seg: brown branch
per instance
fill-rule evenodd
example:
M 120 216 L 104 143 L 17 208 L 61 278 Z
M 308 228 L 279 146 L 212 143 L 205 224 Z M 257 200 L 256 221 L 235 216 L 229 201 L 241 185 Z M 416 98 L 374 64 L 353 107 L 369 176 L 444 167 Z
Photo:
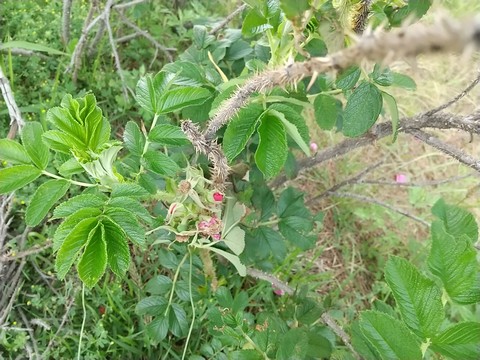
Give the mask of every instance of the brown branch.
M 222 29 L 235 17 L 246 9 L 247 5 L 248 4 L 243 4 L 230 14 L 219 24 L 212 29 L 209 33 L 209 35 L 215 35 Z
M 473 21 L 460 22 L 449 18 L 442 18 L 432 25 L 424 25 L 419 23 L 387 32 L 377 32 L 363 35 L 357 44 L 325 57 L 312 58 L 303 62 L 297 62 L 280 69 L 266 71 L 247 80 L 243 86 L 238 89 L 234 95 L 222 103 L 215 115 L 209 122 L 207 128 L 204 133 L 207 139 L 212 139 L 217 131 L 224 125 L 248 102 L 250 95 L 277 87 L 296 83 L 306 77 L 310 76 L 314 78 L 320 74 L 342 70 L 366 60 L 386 64 L 398 59 L 414 57 L 423 53 L 442 52 L 461 52 L 473 43 L 480 43 L 480 23 Z
M 398 213 L 402 215 L 418 222 L 428 227 L 430 226 L 430 223 L 416 216 L 395 207 L 389 204 L 371 197 L 369 197 L 352 193 L 342 192 L 338 192 L 328 192 L 329 195 L 337 197 L 346 198 L 350 198 L 358 200 L 363 202 L 370 203 L 381 206 L 388 209 Z
M 66 305 L 65 313 L 59 326 L 54 336 L 50 338 L 50 340 L 45 350 L 44 349 L 44 354 L 48 355 L 48 352 L 54 343 L 55 339 L 59 336 L 58 335 L 65 324 L 67 320 L 69 312 L 75 301 L 75 297 L 72 297 Z
M 87 53 L 89 57 L 93 57 L 98 49 L 98 45 L 103 37 L 104 36 L 105 28 L 106 28 L 105 21 L 101 19 L 98 30 L 97 31 L 94 38 L 89 45 Z
M 456 176 L 444 179 L 430 181 L 416 182 L 408 182 L 404 183 L 391 181 L 377 180 L 367 180 L 369 179 L 364 180 L 360 179 L 356 184 L 381 185 L 391 186 L 408 187 L 421 187 L 436 186 L 448 183 L 454 182 L 478 175 L 479 174 L 469 174 L 460 176 Z
M 350 337 L 345 332 L 328 313 L 324 312 L 321 316 L 321 318 L 326 325 L 331 328 L 333 332 L 337 335 L 348 348 L 352 353 L 355 357 L 358 360 L 362 359 L 361 357 L 355 350 L 351 344 Z
M 9 113 L 10 119 L 10 131 L 7 137 L 11 139 L 15 137 L 17 130 L 21 130 L 25 123 L 22 117 L 21 112 L 15 100 L 10 84 L 8 80 L 4 74 L 0 66 L 0 87 L 2 95 L 7 107 Z
M 4 255 L 0 256 L 0 262 L 7 262 L 12 261 L 26 257 L 30 255 L 36 254 L 41 252 L 51 247 L 52 247 L 53 243 L 51 241 L 47 241 L 44 246 L 35 246 L 28 250 L 23 251 L 17 254 L 12 256 Z
M 62 22 L 61 33 L 61 39 L 65 47 L 68 43 L 70 38 L 70 26 L 71 16 L 72 0 L 63 0 Z
M 126 35 L 116 39 L 116 43 L 122 43 L 127 42 L 131 40 L 142 36 L 142 34 L 136 32 L 128 35 Z
M 146 2 L 150 1 L 148 0 L 135 0 L 125 3 L 121 4 L 117 4 L 112 7 L 117 10 L 124 9 L 130 7 Z
M 33 51 L 31 50 L 27 50 L 20 48 L 6 48 L 4 49 L 0 49 L 0 51 L 7 51 L 14 55 L 31 56 L 36 56 L 42 59 L 48 59 L 48 56 L 45 55 L 40 52 Z

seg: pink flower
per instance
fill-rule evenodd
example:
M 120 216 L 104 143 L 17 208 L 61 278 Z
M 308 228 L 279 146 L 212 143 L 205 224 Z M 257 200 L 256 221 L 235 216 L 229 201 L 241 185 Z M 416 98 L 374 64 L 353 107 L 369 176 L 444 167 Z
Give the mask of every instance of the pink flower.
M 395 182 L 403 184 L 408 182 L 408 179 L 406 175 L 404 174 L 396 174 L 394 177 Z
M 285 291 L 277 287 L 272 283 L 272 288 L 275 295 L 279 296 L 283 296 L 285 293 Z
M 218 202 L 222 202 L 224 197 L 224 195 L 223 194 L 219 192 L 215 192 L 213 195 L 214 201 Z
M 315 142 L 311 142 L 310 145 L 310 150 L 313 152 L 317 152 L 318 148 L 318 146 Z
M 221 239 L 221 234 L 219 233 L 215 234 L 212 234 L 212 237 L 214 240 L 218 240 L 217 241 Z

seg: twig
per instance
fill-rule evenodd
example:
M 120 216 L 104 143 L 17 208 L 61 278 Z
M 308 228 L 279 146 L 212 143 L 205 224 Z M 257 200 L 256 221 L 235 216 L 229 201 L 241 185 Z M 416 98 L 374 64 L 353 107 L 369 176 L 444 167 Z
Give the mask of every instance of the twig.
M 98 30 L 97 31 L 94 38 L 89 45 L 87 53 L 89 57 L 93 57 L 97 50 L 99 42 L 103 38 L 105 30 L 105 20 L 101 19 Z
M 118 9 L 124 9 L 139 4 L 150 1 L 148 0 L 133 0 L 133 1 L 121 4 L 119 4 L 113 5 L 113 8 L 117 10 Z
M 33 346 L 34 355 L 36 355 L 32 358 L 36 359 L 40 359 L 39 351 L 36 340 L 35 338 L 33 329 L 30 324 L 26 316 L 20 307 L 17 308 L 17 309 L 27 329 L 28 334 L 29 332 L 31 342 Z
M 173 58 L 169 51 L 175 51 L 178 49 L 174 48 L 168 48 L 162 45 L 154 38 L 147 32 L 143 30 L 129 20 L 120 12 L 118 12 L 122 20 L 122 22 L 134 30 L 140 35 L 144 37 L 151 42 L 154 46 L 165 54 L 170 62 L 172 62 Z
M 142 36 L 142 34 L 136 32 L 119 38 L 118 38 L 115 40 L 117 44 L 127 42 L 131 40 Z
M 72 297 L 66 306 L 65 313 L 59 326 L 54 336 L 50 338 L 50 340 L 45 350 L 44 349 L 44 354 L 48 355 L 48 352 L 52 346 L 55 340 L 65 324 L 67 320 L 69 313 L 70 310 L 74 303 L 75 299 L 76 298 Z
M 355 350 L 351 344 L 350 337 L 345 332 L 328 313 L 324 312 L 321 316 L 321 318 L 326 325 L 331 328 L 333 332 L 337 335 L 348 348 L 352 353 L 355 357 L 358 360 L 362 359 L 361 357 Z
M 416 216 L 397 208 L 396 208 L 389 204 L 371 197 L 369 197 L 352 193 L 344 192 L 338 192 L 328 192 L 328 195 L 344 198 L 350 198 L 358 200 L 363 202 L 370 203 L 381 206 L 388 209 L 398 213 L 402 215 L 418 222 L 428 227 L 430 226 L 430 223 Z
M 61 37 L 62 41 L 65 46 L 68 44 L 70 37 L 70 26 L 71 14 L 72 0 L 63 0 L 62 24 L 61 33 Z
M 47 241 L 43 246 L 35 246 L 28 250 L 23 251 L 13 256 L 3 255 L 0 256 L 0 262 L 7 262 L 16 260 L 30 255 L 39 253 L 51 247 L 52 247 L 53 243 L 51 241 Z
M 12 54 L 16 55 L 29 56 L 36 56 L 42 59 L 48 59 L 48 56 L 45 55 L 40 52 L 30 51 L 32 50 L 27 50 L 19 48 L 9 48 L 7 49 L 1 49 L 0 51 L 8 51 Z
M 274 287 L 279 289 L 285 293 L 289 295 L 293 295 L 296 291 L 286 283 L 280 280 L 276 277 L 275 276 L 254 268 L 247 268 L 247 274 L 250 276 L 260 280 L 264 280 L 272 284 Z
M 436 137 L 421 130 L 415 129 L 408 129 L 406 132 L 412 135 L 418 139 L 435 148 L 439 150 L 460 162 L 472 168 L 478 172 L 480 172 L 480 161 L 453 146 L 442 141 Z
M 128 93 L 123 72 L 119 55 L 116 49 L 116 44 L 114 40 L 113 34 L 110 22 L 110 13 L 112 5 L 114 0 L 108 0 L 104 12 L 104 16 L 103 20 L 104 20 L 107 31 L 110 44 L 114 58 L 117 72 L 120 78 L 122 85 L 122 89 L 123 95 L 126 101 L 128 101 Z
M 454 182 L 477 175 L 479 174 L 466 174 L 468 175 L 456 176 L 444 179 L 430 181 L 418 182 L 408 182 L 404 183 L 391 181 L 377 180 L 367 180 L 369 179 L 364 180 L 360 179 L 356 184 L 366 184 L 379 185 L 407 187 L 422 187 L 435 186 L 444 184 Z
M 7 107 L 10 117 L 10 131 L 7 137 L 11 139 L 15 137 L 17 130 L 21 131 L 21 130 L 25 123 L 22 117 L 20 109 L 18 107 L 8 80 L 4 74 L 0 66 L 0 86 L 2 95 Z
M 443 110 L 449 107 L 457 102 L 464 97 L 476 86 L 477 86 L 480 81 L 480 71 L 478 71 L 475 79 L 459 94 L 454 98 L 446 103 L 431 110 L 425 113 L 425 116 L 430 116 Z
M 297 83 L 307 76 L 312 76 L 312 81 L 320 74 L 330 72 L 340 71 L 366 60 L 387 64 L 397 59 L 414 57 L 422 53 L 442 52 L 461 52 L 473 43 L 480 43 L 480 23 L 473 21 L 460 22 L 449 18 L 440 18 L 435 24 L 428 26 L 419 23 L 388 32 L 379 32 L 363 35 L 357 44 L 328 56 L 312 58 L 303 62 L 297 62 L 276 70 L 268 70 L 247 80 L 243 86 L 238 89 L 234 95 L 222 103 L 215 115 L 209 122 L 204 134 L 207 139 L 212 139 L 217 131 L 231 119 L 248 101 L 251 94 L 271 89 L 278 86 L 284 86 Z
M 357 183 L 362 177 L 371 172 L 377 168 L 384 163 L 384 159 L 368 167 L 352 177 L 345 180 L 333 186 L 329 189 L 307 201 L 307 204 L 311 203 L 324 197 L 329 195 L 329 193 L 334 192 L 341 188 L 342 187 L 352 184 Z
M 220 31 L 223 28 L 235 17 L 246 9 L 247 5 L 248 4 L 244 4 L 240 6 L 223 20 L 223 21 L 212 29 L 209 33 L 209 35 L 214 35 Z

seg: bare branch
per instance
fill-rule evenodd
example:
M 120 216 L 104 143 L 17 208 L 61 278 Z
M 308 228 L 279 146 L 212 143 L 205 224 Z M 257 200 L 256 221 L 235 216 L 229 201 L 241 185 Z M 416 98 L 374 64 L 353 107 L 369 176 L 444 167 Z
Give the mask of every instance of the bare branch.
M 1 49 L 0 51 L 8 51 L 12 54 L 14 55 L 31 56 L 37 56 L 42 59 L 48 59 L 48 56 L 45 55 L 40 52 L 30 51 L 32 50 L 27 50 L 19 48 L 9 48 L 7 49 Z
M 0 256 L 0 262 L 7 262 L 12 261 L 26 257 L 30 255 L 36 254 L 41 252 L 53 246 L 53 244 L 51 241 L 47 241 L 43 246 L 35 246 L 28 250 L 23 251 L 17 254 L 12 256 L 4 255 Z
M 436 186 L 448 183 L 454 182 L 478 175 L 473 173 L 469 174 L 460 176 L 456 176 L 444 179 L 430 181 L 418 182 L 408 182 L 404 183 L 391 181 L 377 180 L 367 180 L 369 179 L 364 180 L 360 179 L 357 183 L 358 184 L 384 185 L 388 186 L 411 187 L 421 187 Z
M 333 191 L 335 192 L 328 192 L 329 195 L 337 197 L 346 198 L 350 198 L 358 200 L 363 202 L 370 203 L 381 206 L 388 209 L 398 213 L 402 215 L 418 222 L 428 227 L 430 226 L 430 223 L 416 216 L 406 212 L 400 209 L 396 208 L 389 204 L 371 197 L 369 197 L 352 193 L 344 192 L 339 192 Z
M 18 107 L 8 80 L 4 74 L 0 66 L 0 87 L 2 95 L 7 107 L 10 117 L 10 124 L 11 128 L 9 133 L 8 138 L 14 138 L 17 130 L 21 130 L 25 123 L 22 117 L 20 109 Z
M 131 40 L 142 36 L 142 34 L 136 32 L 116 39 L 116 43 L 122 43 L 127 42 Z
M 342 70 L 366 60 L 387 64 L 397 59 L 414 57 L 422 53 L 442 52 L 462 52 L 469 46 L 479 42 L 480 34 L 480 23 L 473 21 L 465 21 L 461 22 L 448 18 L 442 18 L 432 25 L 424 25 L 419 23 L 387 32 L 377 32 L 363 35 L 357 44 L 325 57 L 312 58 L 304 62 L 297 62 L 276 70 L 268 70 L 247 80 L 244 85 L 237 90 L 235 94 L 221 105 L 215 115 L 209 122 L 205 134 L 207 139 L 213 138 L 216 132 L 232 118 L 248 101 L 251 94 L 255 92 L 261 92 L 279 86 L 294 84 L 308 76 L 315 78 L 320 74 Z
M 61 37 L 62 41 L 65 46 L 67 45 L 70 39 L 70 24 L 71 16 L 72 0 L 63 0 L 62 24 L 61 33 Z
M 276 277 L 273 275 L 254 268 L 247 268 L 247 274 L 250 276 L 260 280 L 264 280 L 271 283 L 272 285 L 285 293 L 289 295 L 293 295 L 295 291 L 295 290 L 286 283 L 280 280 Z
M 113 8 L 117 10 L 123 9 L 134 6 L 138 4 L 145 3 L 143 2 L 147 2 L 150 0 L 133 0 L 133 1 L 126 3 L 113 5 Z
M 96 33 L 94 38 L 91 42 L 88 48 L 88 52 L 87 53 L 89 57 L 93 57 L 97 50 L 99 42 L 100 42 L 104 35 L 105 30 L 106 26 L 105 27 L 105 22 L 102 18 L 99 24 L 99 27 Z
M 66 304 L 65 313 L 59 326 L 54 336 L 50 338 L 50 340 L 45 350 L 44 349 L 44 354 L 48 355 L 48 352 L 54 343 L 59 334 L 66 322 L 71 308 L 75 302 L 75 298 L 73 296 Z
M 247 5 L 248 4 L 244 4 L 240 6 L 223 20 L 223 21 L 212 29 L 209 33 L 209 35 L 214 35 L 220 31 L 223 28 L 235 17 L 246 9 Z
M 415 129 L 409 129 L 405 131 L 418 139 L 435 148 L 439 150 L 460 162 L 472 168 L 478 172 L 480 172 L 480 160 L 476 159 L 462 151 L 458 149 L 453 146 L 442 141 L 436 137 L 421 130 Z
M 337 335 L 348 348 L 350 350 L 357 360 L 362 359 L 361 357 L 355 350 L 351 344 L 350 337 L 345 332 L 328 313 L 324 312 L 321 316 L 321 318 L 326 325 L 331 328 L 333 332 Z

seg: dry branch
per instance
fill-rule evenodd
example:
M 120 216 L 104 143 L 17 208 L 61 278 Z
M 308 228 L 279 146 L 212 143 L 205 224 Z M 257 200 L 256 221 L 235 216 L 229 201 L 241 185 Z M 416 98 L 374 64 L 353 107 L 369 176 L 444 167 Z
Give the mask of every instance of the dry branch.
M 235 17 L 246 9 L 247 5 L 248 4 L 244 4 L 240 6 L 223 20 L 223 21 L 212 29 L 209 33 L 209 35 L 215 35 L 222 29 Z
M 11 139 L 15 137 L 17 130 L 21 130 L 25 123 L 22 117 L 20 109 L 18 107 L 8 80 L 4 74 L 0 66 L 0 87 L 2 95 L 7 107 L 10 117 L 10 131 L 7 137 Z
M 63 0 L 62 22 L 61 35 L 61 37 L 62 41 L 65 46 L 67 45 L 70 39 L 70 26 L 71 16 L 72 0 Z

